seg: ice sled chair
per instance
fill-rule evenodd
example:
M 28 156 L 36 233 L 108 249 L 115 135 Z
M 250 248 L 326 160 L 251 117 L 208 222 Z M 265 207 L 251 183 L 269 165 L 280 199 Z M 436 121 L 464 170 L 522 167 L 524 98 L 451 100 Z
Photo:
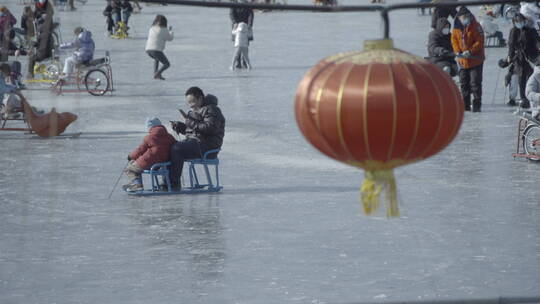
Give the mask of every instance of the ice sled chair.
M 219 182 L 219 160 L 217 155 L 221 149 L 215 149 L 205 152 L 202 158 L 192 159 L 185 159 L 185 165 L 188 165 L 189 179 L 190 183 L 189 187 L 183 187 L 181 191 L 172 191 L 169 175 L 171 162 L 157 163 L 153 165 L 149 170 L 144 170 L 142 174 L 149 174 L 151 181 L 151 188 L 135 192 L 128 192 L 129 194 L 142 196 L 149 195 L 185 194 L 195 193 L 218 192 L 223 188 Z M 196 168 L 196 165 L 200 165 L 204 170 L 207 183 L 203 184 L 200 183 Z M 167 190 L 161 190 L 159 184 L 159 178 L 160 176 L 167 186 Z M 212 177 L 209 166 L 214 166 L 214 180 Z
M 493 34 L 491 35 L 486 35 L 485 40 L 485 47 L 491 48 L 495 48 L 506 47 L 506 42 L 504 38 L 502 40 L 497 34 Z

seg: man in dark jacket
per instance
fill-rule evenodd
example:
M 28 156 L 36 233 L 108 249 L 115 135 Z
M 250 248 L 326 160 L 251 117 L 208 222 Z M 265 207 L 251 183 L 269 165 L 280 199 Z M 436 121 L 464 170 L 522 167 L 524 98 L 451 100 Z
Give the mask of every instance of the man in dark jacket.
M 37 41 L 34 43 L 35 47 L 35 52 L 31 52 L 28 57 L 28 78 L 34 78 L 34 66 L 36 62 L 40 62 L 48 58 L 52 57 L 52 53 L 54 46 L 54 41 L 52 35 L 52 28 L 53 24 L 51 15 L 50 19 L 49 16 L 46 21 L 38 25 L 37 32 Z
M 440 18 L 437 22 L 436 28 L 430 32 L 428 40 L 428 53 L 431 61 L 437 65 L 452 77 L 457 76 L 457 65 L 454 59 L 455 55 L 453 52 L 450 36 L 450 22 L 444 18 Z
M 510 31 L 508 45 L 508 61 L 511 65 L 509 69 L 509 75 L 518 75 L 519 90 L 521 97 L 521 102 L 520 106 L 523 108 L 529 108 L 530 104 L 525 94 L 526 83 L 533 71 L 530 62 L 535 62 L 537 57 L 539 56 L 540 38 L 536 30 L 527 26 L 527 20 L 523 15 L 518 13 L 513 19 L 514 26 Z M 515 105 L 514 96 L 510 96 L 510 100 L 507 105 Z
M 205 96 L 202 90 L 197 87 L 191 87 L 185 92 L 186 100 L 191 109 L 187 114 L 180 110 L 180 112 L 184 118 L 184 122 L 179 121 L 171 122 L 173 130 L 178 134 L 184 134 L 187 139 L 174 143 L 171 149 L 171 161 L 170 180 L 174 192 L 180 190 L 180 177 L 182 174 L 184 159 L 201 158 L 205 152 L 214 149 L 220 149 L 223 142 L 225 123 L 225 119 L 217 105 L 218 99 L 214 96 L 209 94 Z

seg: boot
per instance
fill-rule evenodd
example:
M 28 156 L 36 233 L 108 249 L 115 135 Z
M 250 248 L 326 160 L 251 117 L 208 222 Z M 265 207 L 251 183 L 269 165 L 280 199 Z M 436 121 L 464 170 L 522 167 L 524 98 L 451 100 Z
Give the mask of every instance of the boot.
M 471 107 L 470 96 L 466 96 L 463 98 L 464 102 L 465 111 L 470 111 L 471 109 Z
M 480 99 L 476 99 L 474 100 L 473 101 L 473 105 L 472 112 L 481 112 L 481 101 Z
M 529 109 L 530 107 L 530 102 L 526 99 L 522 99 L 520 103 L 520 107 L 524 109 Z
M 506 104 L 509 106 L 515 106 L 517 105 L 514 99 L 510 99 Z

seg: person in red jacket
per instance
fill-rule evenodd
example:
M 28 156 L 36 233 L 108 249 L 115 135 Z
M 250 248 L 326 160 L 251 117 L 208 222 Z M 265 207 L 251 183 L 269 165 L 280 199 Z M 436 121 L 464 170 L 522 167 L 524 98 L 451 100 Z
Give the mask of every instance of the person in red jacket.
M 461 6 L 456 16 L 454 23 L 454 28 L 451 35 L 451 41 L 454 53 L 458 59 L 458 63 L 460 66 L 459 75 L 461 91 L 464 101 L 465 111 L 471 111 L 471 94 L 473 98 L 472 105 L 473 112 L 481 112 L 482 86 L 483 63 L 485 59 L 484 50 L 484 35 L 482 27 L 476 20 L 472 13 L 466 7 Z
M 141 145 L 127 156 L 129 163 L 125 171 L 126 174 L 131 182 L 123 187 L 127 192 L 133 192 L 143 190 L 142 179 L 141 173 L 145 170 L 150 169 L 153 164 L 163 162 L 169 161 L 170 157 L 171 146 L 176 142 L 173 136 L 169 134 L 158 118 L 155 117 L 147 119 L 146 123 L 149 134 L 145 136 Z

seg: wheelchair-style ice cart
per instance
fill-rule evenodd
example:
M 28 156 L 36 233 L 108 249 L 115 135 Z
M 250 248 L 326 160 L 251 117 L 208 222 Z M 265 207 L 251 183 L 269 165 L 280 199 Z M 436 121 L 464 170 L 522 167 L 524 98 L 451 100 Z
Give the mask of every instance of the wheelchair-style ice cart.
M 90 62 L 77 64 L 75 74 L 65 79 L 58 77 L 57 81 L 53 84 L 53 90 L 58 94 L 73 92 L 82 92 L 86 91 L 92 95 L 97 96 L 101 96 L 108 92 L 112 93 L 114 89 L 112 69 L 110 63 L 110 55 L 107 50 L 104 57 L 92 60 Z
M 26 82 L 30 83 L 46 83 L 52 85 L 52 90 L 57 94 L 76 92 L 87 92 L 92 95 L 97 96 L 101 96 L 108 92 L 112 94 L 114 88 L 112 68 L 110 64 L 110 54 L 107 50 L 104 57 L 92 60 L 90 62 L 77 64 L 74 75 L 64 78 L 60 77 L 62 69 L 62 64 L 56 51 L 51 58 L 34 66 L 34 72 L 35 78 Z
M 536 162 L 540 162 L 540 120 L 535 119 L 530 113 L 524 112 L 518 123 L 517 145 L 516 149 L 516 153 L 511 154 L 514 157 L 522 157 L 526 158 L 531 161 Z
M 0 100 L 0 131 L 23 131 L 29 133 L 33 132 L 31 127 L 25 115 L 23 105 L 12 108 L 8 110 L 8 106 L 4 102 Z M 8 100 L 12 96 L 7 96 Z

